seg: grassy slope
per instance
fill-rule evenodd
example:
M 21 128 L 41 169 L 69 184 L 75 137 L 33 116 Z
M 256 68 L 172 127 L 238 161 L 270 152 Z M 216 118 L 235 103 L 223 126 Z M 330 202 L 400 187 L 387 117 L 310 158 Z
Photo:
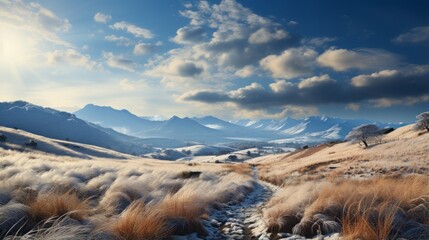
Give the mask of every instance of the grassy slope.
M 326 234 L 340 231 L 346 239 L 394 239 L 401 237 L 408 239 L 429 239 L 429 180 L 428 176 L 429 152 L 429 133 L 414 131 L 412 125 L 400 128 L 389 134 L 371 141 L 371 145 L 367 150 L 357 144 L 344 143 L 332 144 L 325 144 L 304 150 L 299 150 L 290 154 L 274 155 L 250 160 L 251 163 L 256 164 L 260 170 L 260 178 L 282 187 L 267 204 L 264 210 L 264 216 L 269 232 L 287 232 L 311 237 L 319 233 Z

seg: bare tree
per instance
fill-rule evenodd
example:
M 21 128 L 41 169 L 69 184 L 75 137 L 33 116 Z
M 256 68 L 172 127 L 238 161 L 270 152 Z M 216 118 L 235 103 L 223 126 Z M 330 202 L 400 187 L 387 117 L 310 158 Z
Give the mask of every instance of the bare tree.
M 375 136 L 379 135 L 379 129 L 376 125 L 372 124 L 365 124 L 354 128 L 352 131 L 350 131 L 346 137 L 346 140 L 353 142 L 362 142 L 366 147 L 370 146 L 368 144 L 368 139 Z
M 417 130 L 423 129 L 427 129 L 425 130 L 429 131 L 429 112 L 423 112 L 416 116 L 417 120 L 415 127 Z

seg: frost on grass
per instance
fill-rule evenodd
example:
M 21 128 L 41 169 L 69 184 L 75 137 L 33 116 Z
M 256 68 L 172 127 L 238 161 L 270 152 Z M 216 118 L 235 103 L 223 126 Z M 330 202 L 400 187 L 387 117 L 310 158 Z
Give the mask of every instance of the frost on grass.
M 189 166 L 183 163 L 168 163 L 151 160 L 131 160 L 123 161 L 104 159 L 83 160 L 69 157 L 51 155 L 39 153 L 6 151 L 1 150 L 0 161 L 3 165 L 0 169 L 0 238 L 15 239 L 86 239 L 90 237 L 97 239 L 141 239 L 144 235 L 149 239 L 153 238 L 160 239 L 174 235 L 198 234 L 201 238 L 207 233 L 202 223 L 208 216 L 212 207 L 221 207 L 229 203 L 240 201 L 253 187 L 253 178 L 246 174 L 246 166 L 241 166 L 234 170 L 213 164 L 209 165 L 202 164 L 195 166 Z M 183 178 L 183 172 L 199 172 L 198 176 Z
M 352 180 L 346 179 L 322 183 L 308 182 L 298 186 L 284 187 L 282 191 L 278 191 L 268 204 L 264 212 L 268 230 L 275 233 L 284 232 L 295 234 L 307 237 L 313 237 L 319 234 L 325 235 L 340 232 L 348 239 L 395 239 L 401 237 L 407 239 L 425 239 L 429 237 L 429 180 L 427 176 L 419 175 L 411 175 L 402 177 L 381 177 L 364 180 Z

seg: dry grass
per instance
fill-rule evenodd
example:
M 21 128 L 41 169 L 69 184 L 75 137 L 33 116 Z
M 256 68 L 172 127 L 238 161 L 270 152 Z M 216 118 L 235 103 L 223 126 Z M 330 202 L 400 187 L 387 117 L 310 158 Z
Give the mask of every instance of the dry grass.
M 342 233 L 345 239 L 379 240 L 390 239 L 394 239 L 398 237 L 400 226 L 395 226 L 395 218 L 401 210 L 398 205 L 391 204 L 387 202 L 377 204 L 366 199 L 362 198 L 360 201 L 351 203 L 344 207 L 347 211 L 341 220 L 342 226 Z
M 165 215 L 156 209 L 151 208 L 146 206 L 140 201 L 135 201 L 121 214 L 119 218 L 108 226 L 108 229 L 111 234 L 119 239 L 127 240 L 150 239 L 164 239 L 170 235 L 171 231 L 167 225 L 166 219 Z
M 251 175 L 252 171 L 251 165 L 250 165 L 246 163 L 241 163 L 239 164 L 227 164 L 223 165 L 228 171 L 235 172 L 242 175 Z
M 335 171 L 334 175 L 347 178 L 354 178 L 358 177 L 362 179 L 377 175 L 390 176 L 388 175 L 417 173 L 422 174 L 429 174 L 429 157 L 429 134 L 419 135 L 417 131 L 412 130 L 412 124 L 398 129 L 380 138 L 380 143 L 367 149 L 363 149 L 357 144 L 352 144 L 347 142 L 341 143 L 324 144 L 304 150 L 300 149 L 292 153 L 266 156 L 250 160 L 247 162 L 259 164 L 260 175 L 261 179 L 280 186 L 284 185 L 299 184 L 306 181 L 313 180 L 323 180 Z
M 193 193 L 192 194 L 180 192 L 172 195 L 167 195 L 163 201 L 159 204 L 158 208 L 161 212 L 167 216 L 167 221 L 169 226 L 172 230 L 173 234 L 180 235 L 190 234 L 191 233 L 196 232 L 201 235 L 207 235 L 202 224 L 202 219 L 207 217 L 209 201 L 206 199 Z
M 146 161 L 132 160 L 120 161 L 108 159 L 94 159 L 87 161 L 75 158 L 67 158 L 35 152 L 27 152 L 19 153 L 0 149 L 0 162 L 4 163 L 0 169 L 0 238 L 25 236 L 29 239 L 54 238 L 64 232 L 66 236 L 76 235 L 77 240 L 83 235 L 76 228 L 85 229 L 85 237 L 93 239 L 141 239 L 141 231 L 146 231 L 149 240 L 151 236 L 159 237 L 197 233 L 202 239 L 206 232 L 202 223 L 211 207 L 223 208 L 226 204 L 240 202 L 253 187 L 254 183 L 252 176 L 236 173 L 251 172 L 250 166 L 243 164 L 235 170 L 219 164 L 201 164 L 190 166 L 185 162 L 170 162 L 150 160 Z M 68 219 L 59 226 L 53 223 L 60 219 Z M 139 208 L 135 206 L 135 201 L 145 203 Z
M 38 220 L 44 220 L 55 217 L 60 217 L 66 215 L 70 216 L 72 218 L 80 221 L 86 218 L 90 212 L 90 208 L 87 200 L 82 200 L 77 196 L 75 192 L 69 192 L 63 193 L 47 193 L 39 195 L 35 201 L 30 203 L 29 205 L 32 215 Z
M 284 196 L 276 196 L 269 202 L 268 207 L 264 212 L 268 229 L 273 232 L 284 231 L 308 237 L 312 237 L 319 233 L 326 234 L 341 231 L 345 239 L 394 239 L 399 236 L 414 239 L 421 236 L 429 236 L 429 180 L 427 176 L 421 175 L 412 175 L 400 177 L 381 177 L 364 180 L 341 179 L 324 185 L 315 186 L 312 190 L 299 192 L 295 189 L 304 189 L 305 185 L 296 186 L 287 191 L 283 192 Z M 297 204 L 289 195 L 295 193 L 295 198 L 299 198 L 301 202 L 307 201 L 307 205 Z M 297 218 L 300 220 L 297 225 Z

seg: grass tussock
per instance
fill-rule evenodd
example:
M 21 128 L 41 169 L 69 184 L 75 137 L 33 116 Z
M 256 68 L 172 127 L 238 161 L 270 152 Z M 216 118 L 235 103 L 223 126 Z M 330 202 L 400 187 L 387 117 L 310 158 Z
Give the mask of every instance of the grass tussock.
M 223 166 L 227 169 L 227 170 L 231 172 L 235 172 L 242 175 L 249 175 L 249 177 L 252 173 L 252 170 L 251 165 L 245 163 L 242 163 L 238 164 L 227 164 Z
M 368 201 L 368 199 L 363 198 L 358 202 L 354 202 L 344 206 L 347 210 L 342 219 L 342 233 L 345 239 L 376 239 L 374 240 L 394 239 L 398 237 L 401 226 L 396 222 L 398 217 L 402 217 L 401 208 L 397 205 L 384 202 L 377 204 L 374 202 Z
M 174 194 L 166 196 L 163 201 L 159 204 L 158 209 L 167 217 L 168 227 L 172 230 L 173 234 L 180 235 L 184 235 L 196 232 L 200 235 L 206 235 L 206 232 L 201 221 L 207 217 L 208 211 L 207 207 L 209 202 L 204 198 L 195 194 L 183 193 L 179 193 Z
M 125 240 L 150 239 L 164 239 L 168 237 L 171 233 L 171 229 L 167 226 L 166 215 L 155 208 L 152 208 L 144 205 L 144 203 L 140 201 L 135 201 L 121 214 L 119 218 L 108 226 L 109 232 L 118 239 Z
M 66 215 L 73 219 L 80 221 L 86 218 L 90 212 L 89 204 L 87 200 L 83 200 L 78 197 L 75 192 L 69 192 L 63 193 L 50 193 L 40 194 L 35 201 L 28 204 L 30 208 L 32 214 L 36 220 L 44 220 L 52 218 L 59 217 Z
M 394 239 L 402 237 L 408 239 L 429 239 L 429 181 L 427 176 L 415 175 L 402 177 L 376 178 L 365 180 L 342 180 L 319 187 L 314 191 L 307 192 L 307 204 L 292 204 L 289 199 L 282 202 L 281 196 L 277 196 L 265 211 L 264 215 L 266 219 L 268 229 L 272 232 L 288 232 L 308 237 L 312 237 L 318 234 L 327 234 L 341 231 L 345 239 Z

